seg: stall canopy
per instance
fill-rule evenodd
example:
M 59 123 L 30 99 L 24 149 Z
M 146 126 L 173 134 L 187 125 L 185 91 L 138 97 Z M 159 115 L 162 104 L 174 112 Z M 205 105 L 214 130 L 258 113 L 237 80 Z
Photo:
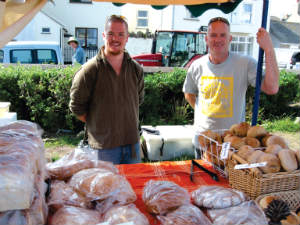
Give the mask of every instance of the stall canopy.
M 45 4 L 48 0 L 0 0 L 0 48 L 15 37 L 30 21 L 35 15 Z M 184 5 L 191 13 L 195 17 L 199 16 L 208 9 L 218 9 L 225 13 L 230 13 L 235 9 L 242 0 L 92 0 L 98 2 L 111 2 L 115 5 L 120 6 L 127 3 L 152 5 L 151 6 L 156 9 L 162 9 L 169 5 Z M 259 101 L 260 89 L 262 73 L 263 56 L 264 52 L 260 48 L 259 53 L 257 71 L 256 89 L 253 110 L 252 125 L 256 125 L 257 121 Z M 266 28 L 269 0 L 264 0 L 262 20 L 262 27 Z
M 41 10 L 47 1 L 48 0 L 0 0 L 0 48 L 4 46 L 7 42 L 11 40 L 26 26 L 39 10 Z M 229 13 L 233 11 L 238 5 L 242 0 L 93 0 L 99 2 L 111 2 L 117 6 L 121 6 L 126 3 L 143 4 L 152 5 L 153 8 L 158 9 L 162 9 L 169 5 L 184 5 L 195 17 L 200 16 L 204 12 L 209 9 L 215 8 L 220 10 L 225 13 Z

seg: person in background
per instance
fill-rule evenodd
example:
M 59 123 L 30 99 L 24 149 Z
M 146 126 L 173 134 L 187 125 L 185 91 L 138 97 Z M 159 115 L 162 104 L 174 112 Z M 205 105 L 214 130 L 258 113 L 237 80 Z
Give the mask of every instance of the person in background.
M 80 120 L 86 124 L 88 140 L 88 145 L 91 150 L 98 150 L 98 160 L 110 161 L 116 164 L 127 164 L 140 162 L 139 129 L 139 105 L 143 102 L 144 96 L 144 79 L 143 70 L 141 66 L 131 58 L 125 50 L 125 46 L 128 40 L 129 35 L 128 30 L 128 25 L 125 18 L 121 16 L 113 15 L 107 18 L 105 25 L 105 29 L 102 35 L 103 36 L 104 44 L 96 56 L 83 65 L 75 75 L 70 92 L 70 109 L 77 117 Z
M 81 64 L 82 65 L 86 62 L 85 55 L 85 53 L 83 49 L 81 48 L 77 39 L 73 37 L 70 37 L 67 43 L 73 48 L 75 52 L 73 56 L 72 57 L 72 63 L 73 65 L 77 63 Z
M 245 121 L 245 106 L 246 92 L 249 85 L 255 86 L 256 78 L 257 62 L 251 57 L 234 53 L 229 51 L 230 42 L 232 41 L 232 37 L 230 33 L 230 24 L 224 17 L 217 17 L 210 20 L 208 24 L 208 31 L 205 38 L 209 53 L 193 62 L 188 71 L 183 87 L 185 98 L 194 109 L 194 125 L 197 132 L 201 132 L 209 129 L 212 130 L 228 129 L 233 125 Z M 274 50 L 270 36 L 264 28 L 259 28 L 257 35 L 257 41 L 259 45 L 265 52 L 265 73 L 262 81 L 261 90 L 267 94 L 272 95 L 277 94 L 279 87 L 279 72 Z M 196 158 L 200 154 L 196 152 Z M 195 137 L 194 142 L 197 142 Z

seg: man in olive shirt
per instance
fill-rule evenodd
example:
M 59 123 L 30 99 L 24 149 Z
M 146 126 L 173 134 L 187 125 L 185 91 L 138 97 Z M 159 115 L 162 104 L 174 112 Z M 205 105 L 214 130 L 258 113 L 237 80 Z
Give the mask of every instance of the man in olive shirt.
M 112 162 L 115 164 L 123 164 L 136 163 L 140 162 L 139 139 L 138 122 L 139 124 L 139 106 L 142 102 L 144 97 L 144 84 L 143 71 L 141 66 L 131 59 L 128 53 L 124 51 L 129 36 L 128 31 L 128 25 L 124 17 L 120 16 L 112 15 L 107 20 L 105 24 L 105 30 L 103 34 L 104 45 L 99 52 L 97 56 L 85 63 L 75 75 L 70 92 L 70 110 L 76 115 L 78 119 L 86 123 L 89 147 L 94 150 L 98 150 L 98 159 Z

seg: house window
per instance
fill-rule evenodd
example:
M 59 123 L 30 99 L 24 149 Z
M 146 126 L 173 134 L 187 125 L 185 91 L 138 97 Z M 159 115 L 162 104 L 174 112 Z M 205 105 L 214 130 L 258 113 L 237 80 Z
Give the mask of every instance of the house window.
M 46 33 L 49 34 L 50 32 L 50 28 L 48 27 L 42 27 L 42 33 Z
M 231 14 L 231 23 L 234 24 L 251 24 L 252 20 L 252 16 L 253 6 L 252 4 L 245 3 L 240 6 L 234 11 Z
M 85 48 L 86 49 L 98 49 L 98 29 L 96 28 L 75 28 L 75 35 L 78 40 L 80 43 L 81 47 Z
M 186 10 L 186 18 L 189 19 L 197 19 L 197 17 L 193 16 L 191 12 L 187 9 Z
M 141 27 L 145 28 L 148 27 L 148 11 L 142 10 L 138 10 L 137 19 L 137 27 Z
M 92 0 L 70 0 L 70 3 L 92 3 Z
M 241 36 L 233 36 L 230 48 L 232 52 L 236 52 L 245 55 L 252 55 L 253 49 L 253 37 Z

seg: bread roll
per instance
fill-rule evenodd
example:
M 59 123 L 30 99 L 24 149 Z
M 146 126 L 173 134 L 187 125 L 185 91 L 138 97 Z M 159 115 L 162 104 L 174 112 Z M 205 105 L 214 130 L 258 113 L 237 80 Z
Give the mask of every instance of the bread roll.
M 261 139 L 261 144 L 263 147 L 267 147 L 266 143 L 268 138 L 272 136 L 272 134 L 268 134 Z
M 259 168 L 265 173 L 276 173 L 280 171 L 281 166 L 279 158 L 273 154 L 267 153 L 265 153 L 258 158 L 258 163 L 265 162 L 267 162 L 267 165 Z
M 238 149 L 242 146 L 245 145 L 244 140 L 243 142 L 242 138 L 235 136 L 230 136 L 230 137 L 223 139 L 227 141 L 225 142 L 230 142 L 232 147 L 236 149 Z
M 230 130 L 226 130 L 221 136 L 223 142 L 225 142 L 225 140 L 224 140 L 226 136 L 229 137 L 230 136 L 234 136 L 232 132 Z
M 290 172 L 291 172 L 297 169 L 298 167 L 298 163 L 297 161 L 295 152 L 289 149 L 282 149 L 278 154 L 278 156 L 280 160 L 281 165 L 285 171 Z
M 249 128 L 247 133 L 247 137 L 261 138 L 267 135 L 267 132 L 264 127 L 260 126 L 253 126 Z
M 273 154 L 277 156 L 278 154 L 282 149 L 282 148 L 281 146 L 277 144 L 272 144 L 274 145 L 270 145 L 266 148 L 265 153 L 269 153 Z
M 298 216 L 293 212 L 291 212 L 290 215 L 287 216 L 287 218 L 280 221 L 282 225 L 298 225 L 300 224 L 300 220 Z
M 242 145 L 244 146 L 240 147 L 237 153 L 240 157 L 246 160 L 247 160 L 247 157 L 253 153 L 255 151 L 251 146 L 247 145 Z
M 265 196 L 264 198 L 260 199 L 259 204 L 259 205 L 262 209 L 266 209 L 273 200 L 278 199 L 278 197 L 276 196 Z
M 244 137 L 242 140 L 244 141 L 245 145 L 248 145 L 252 147 L 252 148 L 256 148 L 260 147 L 260 141 L 258 139 L 250 137 Z
M 296 157 L 298 162 L 298 165 L 300 165 L 300 149 L 296 149 L 298 150 L 295 150 Z
M 259 150 L 255 150 L 252 154 L 247 157 L 247 161 L 251 164 L 253 163 L 257 163 L 259 158 L 264 154 L 265 154 L 263 151 Z
M 235 135 L 241 137 L 245 137 L 247 134 L 248 128 L 249 130 L 250 126 L 247 122 L 243 122 L 241 123 L 232 125 L 230 129 L 231 132 Z
M 219 143 L 221 144 L 222 143 L 222 139 L 220 135 L 217 133 L 210 130 L 205 130 L 207 131 L 204 131 L 199 134 L 202 134 L 198 136 L 198 141 L 200 146 L 204 148 L 206 148 L 210 145 L 211 141 L 210 139 L 214 140 Z
M 276 144 L 280 145 L 283 149 L 288 149 L 288 145 L 285 139 L 281 137 L 276 135 L 274 135 L 270 136 L 269 138 L 267 138 L 266 142 L 266 146 L 268 146 Z

